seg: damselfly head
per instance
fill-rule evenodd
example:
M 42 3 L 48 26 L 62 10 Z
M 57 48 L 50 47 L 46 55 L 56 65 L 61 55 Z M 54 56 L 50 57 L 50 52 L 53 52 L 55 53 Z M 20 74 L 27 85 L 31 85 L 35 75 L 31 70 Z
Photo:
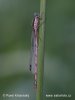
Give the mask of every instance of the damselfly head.
M 34 13 L 34 17 L 38 17 L 39 19 L 39 16 L 40 18 L 39 13 Z

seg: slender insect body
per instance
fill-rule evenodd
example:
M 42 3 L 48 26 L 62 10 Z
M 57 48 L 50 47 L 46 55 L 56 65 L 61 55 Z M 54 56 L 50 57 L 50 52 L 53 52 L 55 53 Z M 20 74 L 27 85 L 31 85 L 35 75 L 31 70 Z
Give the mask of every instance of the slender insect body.
M 31 55 L 31 59 L 30 70 L 31 72 L 32 68 L 34 68 L 33 72 L 34 70 L 34 84 L 36 88 L 37 86 L 37 68 L 38 62 L 37 64 L 38 52 L 38 35 L 39 31 L 38 33 L 39 27 L 39 18 L 40 20 L 39 15 L 36 14 L 34 17 L 32 26 L 33 30 L 32 37 L 32 46 Z

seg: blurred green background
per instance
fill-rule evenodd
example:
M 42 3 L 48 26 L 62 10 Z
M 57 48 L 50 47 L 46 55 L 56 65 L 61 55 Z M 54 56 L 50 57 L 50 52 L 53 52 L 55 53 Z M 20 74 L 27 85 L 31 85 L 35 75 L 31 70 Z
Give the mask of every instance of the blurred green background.
M 40 0 L 0 0 L 0 100 L 36 100 L 35 90 L 33 85 L 34 81 L 33 75 L 29 71 L 29 63 L 30 51 L 30 47 L 32 28 L 31 24 L 32 22 L 34 12 L 39 12 Z M 47 0 L 46 11 L 46 23 L 45 42 L 45 57 L 44 76 L 44 80 L 43 99 L 46 100 L 69 100 L 74 100 L 75 98 L 75 1 L 73 0 Z M 45 95 L 47 94 L 70 94 L 73 96 L 70 98 L 47 98 Z M 30 98 L 15 98 L 5 97 L 1 96 L 4 94 L 29 94 Z

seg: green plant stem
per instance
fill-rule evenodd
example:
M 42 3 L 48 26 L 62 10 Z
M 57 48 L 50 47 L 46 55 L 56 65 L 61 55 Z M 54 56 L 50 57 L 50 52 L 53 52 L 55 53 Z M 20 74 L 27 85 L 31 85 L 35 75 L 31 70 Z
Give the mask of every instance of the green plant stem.
M 38 70 L 37 83 L 37 88 L 36 97 L 37 99 L 35 100 L 43 100 L 43 80 L 44 66 L 44 34 L 45 30 L 44 32 L 45 28 L 45 12 L 46 0 L 40 0 L 40 15 L 41 17 L 39 31 L 39 40 L 38 53 Z

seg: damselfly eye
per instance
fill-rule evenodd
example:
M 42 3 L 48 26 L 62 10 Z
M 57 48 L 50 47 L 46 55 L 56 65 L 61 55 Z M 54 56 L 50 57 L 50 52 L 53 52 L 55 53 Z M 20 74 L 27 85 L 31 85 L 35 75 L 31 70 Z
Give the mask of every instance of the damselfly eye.
M 34 17 L 37 17 L 35 16 L 39 17 L 39 14 L 38 13 L 34 13 Z

